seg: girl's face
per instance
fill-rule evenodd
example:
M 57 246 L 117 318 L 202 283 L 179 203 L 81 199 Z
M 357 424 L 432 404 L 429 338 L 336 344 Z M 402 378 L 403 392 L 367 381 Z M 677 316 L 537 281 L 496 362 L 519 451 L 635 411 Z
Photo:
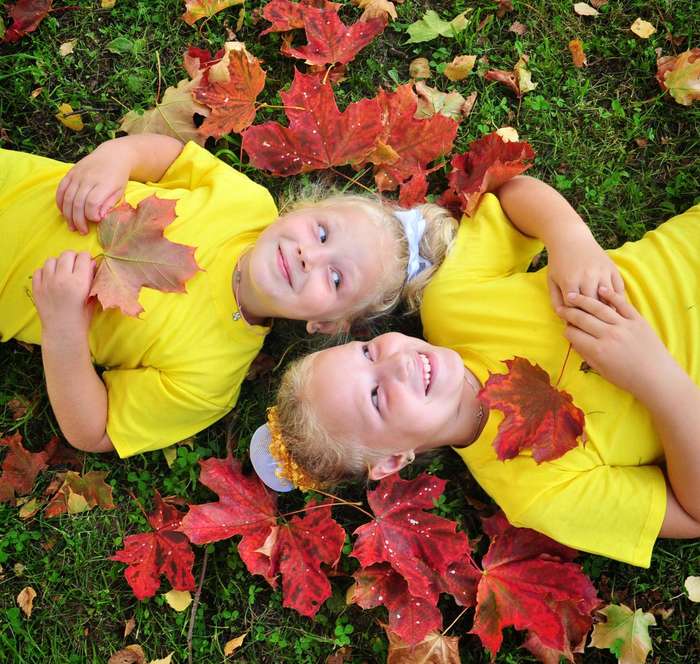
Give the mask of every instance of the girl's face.
M 372 296 L 382 284 L 383 272 L 394 265 L 397 248 L 389 232 L 368 218 L 364 211 L 351 205 L 339 205 L 331 207 L 312 207 L 287 214 L 265 229 L 251 251 L 243 273 L 249 278 L 240 287 L 247 290 L 247 304 L 252 313 L 265 316 L 309 321 L 309 331 L 335 332 L 335 324 L 330 322 L 344 319 Z
M 331 435 L 342 440 L 354 440 L 368 448 L 395 454 L 412 451 L 418 452 L 439 446 L 465 444 L 477 425 L 478 407 L 475 387 L 465 379 L 465 369 L 458 353 L 447 348 L 434 346 L 422 340 L 396 333 L 387 333 L 367 342 L 355 342 L 318 352 L 313 356 L 308 395 L 321 424 Z

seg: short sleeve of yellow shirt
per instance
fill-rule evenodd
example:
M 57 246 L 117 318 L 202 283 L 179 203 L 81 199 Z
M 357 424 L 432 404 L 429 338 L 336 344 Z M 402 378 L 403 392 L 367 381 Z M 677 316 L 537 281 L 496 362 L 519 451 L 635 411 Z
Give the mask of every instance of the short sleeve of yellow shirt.
M 232 288 L 233 271 L 240 255 L 253 245 L 261 231 L 278 216 L 269 192 L 191 141 L 157 183 L 129 182 L 124 199 L 134 206 L 149 195 L 176 200 L 176 218 L 164 231 L 169 240 L 196 247 L 195 257 L 201 270 L 186 283 L 187 293 L 164 293 L 144 287 L 138 297 L 144 311 L 138 319 L 125 316 L 115 309 L 95 312 L 88 337 L 94 361 L 105 369 L 101 376 L 108 389 L 107 433 L 121 457 L 160 448 L 191 436 L 220 418 L 234 406 L 249 365 L 260 350 L 268 328 L 247 325 L 242 319 L 234 320 L 237 307 Z M 0 227 L 10 252 L 0 252 L 0 338 L 40 343 L 41 326 L 27 286 L 33 271 L 49 258 L 69 249 L 98 255 L 101 251 L 93 228 L 85 237 L 69 231 L 54 202 L 55 189 L 71 165 L 27 154 L 0 150 Z
M 545 270 L 525 272 L 532 257 L 542 248 L 540 243 L 519 233 L 504 214 L 495 196 L 487 195 L 472 218 L 463 218 L 454 247 L 427 288 L 421 310 L 425 337 L 432 343 L 453 348 L 483 383 L 490 373 L 505 373 L 503 361 L 519 355 L 543 367 L 554 383 L 564 367 L 559 387 L 572 395 L 575 404 L 586 413 L 586 442 L 553 461 L 536 464 L 528 450 L 505 462 L 498 460 L 492 445 L 504 415 L 493 410 L 480 437 L 468 447 L 456 449 L 476 479 L 504 510 L 512 524 L 535 529 L 574 548 L 647 567 L 665 514 L 666 488 L 662 469 L 663 447 L 647 410 L 631 396 L 592 372 L 581 371 L 582 358 L 573 350 L 565 364 L 569 344 L 563 336 L 564 326 L 551 308 Z M 700 205 L 650 231 L 643 239 L 610 252 L 625 280 L 627 294 L 633 304 L 647 318 L 682 367 L 700 385 Z

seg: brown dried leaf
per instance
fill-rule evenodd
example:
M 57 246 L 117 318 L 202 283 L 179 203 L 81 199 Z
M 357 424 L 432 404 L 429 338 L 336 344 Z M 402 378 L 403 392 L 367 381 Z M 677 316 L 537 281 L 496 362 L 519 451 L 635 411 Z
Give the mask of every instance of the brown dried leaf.
M 454 58 L 452 62 L 447 65 L 444 70 L 444 75 L 453 82 L 465 79 L 474 68 L 476 61 L 476 56 L 472 55 L 459 55 Z
M 579 2 L 574 4 L 573 8 L 575 13 L 581 16 L 595 16 L 599 15 L 599 12 L 588 4 L 584 2 Z
M 231 655 L 242 645 L 247 635 L 247 631 L 245 633 L 226 642 L 223 649 L 225 658 Z
M 415 80 L 427 79 L 431 77 L 431 73 L 429 60 L 424 57 L 420 57 L 411 61 L 409 65 L 409 77 Z
M 414 646 L 409 646 L 398 636 L 387 629 L 387 634 L 389 641 L 387 664 L 460 664 L 459 647 L 459 637 L 449 637 L 437 632 L 431 632 L 421 642 Z
M 135 628 L 136 624 L 135 617 L 131 616 L 125 623 L 123 637 L 124 639 L 132 633 Z
M 586 65 L 587 61 L 585 53 L 583 48 L 583 44 L 580 39 L 572 39 L 568 45 L 572 57 L 573 63 L 575 67 L 580 68 Z
M 131 644 L 113 654 L 108 660 L 107 664 L 146 664 L 146 660 L 145 653 L 139 644 Z
M 524 36 L 528 30 L 527 26 L 522 23 L 516 20 L 509 28 L 508 30 L 520 36 Z
M 17 596 L 16 601 L 19 607 L 24 613 L 27 618 L 30 618 L 33 610 L 33 602 L 37 595 L 36 591 L 32 587 L 28 586 L 23 588 Z

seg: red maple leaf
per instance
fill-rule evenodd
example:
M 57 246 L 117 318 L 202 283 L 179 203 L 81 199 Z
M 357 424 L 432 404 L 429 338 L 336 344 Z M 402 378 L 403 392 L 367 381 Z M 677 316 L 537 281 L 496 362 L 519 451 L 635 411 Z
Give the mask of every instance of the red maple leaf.
M 419 597 L 412 596 L 408 591 L 408 585 L 402 576 L 395 571 L 389 564 L 383 563 L 358 570 L 354 575 L 355 584 L 348 593 L 348 602 L 354 602 L 366 610 L 383 604 L 389 611 L 389 629 L 410 645 L 418 644 L 430 631 L 442 629 L 442 614 L 436 603 Z
M 256 99 L 264 87 L 266 75 L 259 63 L 239 42 L 232 48 L 228 48 L 219 64 L 206 63 L 202 80 L 193 95 L 197 101 L 209 107 L 212 111 L 199 128 L 201 134 L 218 138 L 231 132 L 240 132 L 253 122 L 256 112 Z
M 396 474 L 382 480 L 374 490 L 368 493 L 368 502 L 375 515 L 374 520 L 357 528 L 354 533 L 357 538 L 351 555 L 357 558 L 364 568 L 376 563 L 387 562 L 407 581 L 409 592 L 415 597 L 436 601 L 440 591 L 434 581 L 434 574 L 444 575 L 450 566 L 465 556 L 470 548 L 465 533 L 455 531 L 457 523 L 424 511 L 434 507 L 434 500 L 438 498 L 444 489 L 446 481 L 424 473 L 412 480 L 403 480 Z
M 154 497 L 154 511 L 147 517 L 154 531 L 127 536 L 124 541 L 124 548 L 113 555 L 110 559 L 128 564 L 124 574 L 137 599 L 142 600 L 155 594 L 160 585 L 160 576 L 165 575 L 175 590 L 193 590 L 196 584 L 191 570 L 194 562 L 194 553 L 186 536 L 178 530 L 183 514 L 177 508 L 161 499 L 160 494 L 156 491 Z
M 449 208 L 457 218 L 463 212 L 470 216 L 475 212 L 482 194 L 494 191 L 511 178 L 522 173 L 533 165 L 528 162 L 534 159 L 535 154 L 528 142 L 506 142 L 494 132 L 471 143 L 466 153 L 453 157 L 451 162 L 452 170 L 448 176 L 449 188 L 441 196 L 438 202 Z
M 14 506 L 16 495 L 27 495 L 32 491 L 34 484 L 39 473 L 48 467 L 49 453 L 45 450 L 35 453 L 30 452 L 22 444 L 22 437 L 19 433 L 0 439 L 0 446 L 4 446 L 9 448 L 2 465 L 2 473 L 0 477 L 0 503 L 7 502 Z
M 254 166 L 267 170 L 275 175 L 287 176 L 362 161 L 373 148 L 376 140 L 382 131 L 380 108 L 376 100 L 365 99 L 349 105 L 342 113 L 338 110 L 331 85 L 323 82 L 316 75 L 305 75 L 295 70 L 295 77 L 289 92 L 280 93 L 289 122 L 288 128 L 272 121 L 250 127 L 244 131 L 242 145 Z
M 261 13 L 265 19 L 272 23 L 272 25 L 260 33 L 263 35 L 273 32 L 285 32 L 294 29 L 304 27 L 304 16 L 306 9 L 310 7 L 321 8 L 337 12 L 342 5 L 338 3 L 331 2 L 327 0 L 301 0 L 301 2 L 293 2 L 290 0 L 272 0 L 265 5 Z
M 478 396 L 490 408 L 499 409 L 505 416 L 492 443 L 499 459 L 504 460 L 516 457 L 522 449 L 532 449 L 532 456 L 537 463 L 558 458 L 577 445 L 584 428 L 584 413 L 574 405 L 570 394 L 552 387 L 548 374 L 541 368 L 520 357 L 504 361 L 509 371 L 505 374 L 491 374 Z
M 285 42 L 281 50 L 284 55 L 305 60 L 306 64 L 319 65 L 337 63 L 346 64 L 354 59 L 360 50 L 370 43 L 373 39 L 383 31 L 386 25 L 386 19 L 377 18 L 366 21 L 359 21 L 349 26 L 345 25 L 338 16 L 337 9 L 320 9 L 312 7 L 308 7 L 303 10 L 303 22 L 308 44 L 299 48 L 295 48 Z
M 112 209 L 97 227 L 99 241 L 104 251 L 96 272 L 90 294 L 96 296 L 104 309 L 117 307 L 127 315 L 136 316 L 144 310 L 137 301 L 141 286 L 145 286 L 166 292 L 187 292 L 183 283 L 199 270 L 194 257 L 195 248 L 171 242 L 164 237 L 163 231 L 175 218 L 175 200 L 162 200 L 153 195 L 141 201 L 135 210 L 126 202 Z
M 66 513 L 72 513 L 71 501 L 77 494 L 82 500 L 80 510 L 90 509 L 98 505 L 104 509 L 115 509 L 112 499 L 112 487 L 103 481 L 108 473 L 104 471 L 90 471 L 82 476 L 78 473 L 73 471 L 68 471 L 64 473 L 58 473 L 47 490 L 47 494 L 54 494 L 48 504 L 44 513 L 45 517 L 50 518 Z
M 19 0 L 15 4 L 8 6 L 8 16 L 13 21 L 4 34 L 3 41 L 7 43 L 15 42 L 25 35 L 35 30 L 41 22 L 48 14 L 51 9 L 52 0 Z
M 509 526 L 496 529 L 489 549 L 482 561 L 483 572 L 477 588 L 477 606 L 472 633 L 477 635 L 494 656 L 500 648 L 502 641 L 502 629 L 508 626 L 531 631 L 543 647 L 565 652 L 570 648 L 569 637 L 578 639 L 579 628 L 570 629 L 573 615 L 578 625 L 586 621 L 590 627 L 591 613 L 599 604 L 595 588 L 576 563 L 569 562 L 576 556 L 576 552 L 530 529 Z
M 294 516 L 289 522 L 274 528 L 264 548 L 271 547 L 269 576 L 280 574 L 282 578 L 283 606 L 295 610 L 301 614 L 310 617 L 315 615 L 323 603 L 332 593 L 327 574 L 320 568 L 323 562 L 334 568 L 340 556 L 345 537 L 345 530 L 331 517 L 330 508 L 320 508 L 312 501 L 307 504 L 307 514 L 303 517 Z
M 275 525 L 277 516 L 276 497 L 266 489 L 264 485 L 256 475 L 246 476 L 242 474 L 240 462 L 230 456 L 226 458 L 212 458 L 200 461 L 201 470 L 199 481 L 220 496 L 218 501 L 199 505 L 191 505 L 188 513 L 184 516 L 180 529 L 195 544 L 205 544 L 229 538 L 235 535 L 256 535 L 261 544 Z M 260 542 L 260 532 L 265 534 Z
M 423 200 L 427 191 L 427 164 L 442 155 L 449 153 L 452 147 L 458 126 L 456 121 L 441 114 L 436 114 L 429 118 L 415 119 L 418 99 L 414 92 L 412 83 L 400 85 L 392 94 L 381 89 L 377 97 L 383 116 L 384 130 L 377 147 L 366 159 L 375 165 L 375 180 L 380 191 L 392 191 L 401 185 L 401 204 L 408 207 Z
M 192 46 L 189 46 L 183 57 L 183 67 L 193 80 L 199 73 L 208 70 L 214 64 L 220 61 L 224 54 L 224 49 L 220 49 L 213 57 L 208 50 Z

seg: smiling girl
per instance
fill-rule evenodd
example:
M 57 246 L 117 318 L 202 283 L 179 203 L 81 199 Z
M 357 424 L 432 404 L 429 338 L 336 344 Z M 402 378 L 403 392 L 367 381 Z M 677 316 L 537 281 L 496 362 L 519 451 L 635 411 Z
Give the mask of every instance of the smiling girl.
M 235 404 L 248 367 L 260 349 L 273 317 L 306 320 L 309 332 L 335 332 L 357 319 L 376 316 L 394 306 L 405 284 L 408 253 L 405 229 L 390 207 L 357 196 L 339 196 L 300 206 L 279 218 L 271 194 L 194 143 L 183 144 L 169 137 L 143 134 L 106 142 L 74 166 L 33 155 L 0 150 L 0 229 L 4 248 L 0 253 L 0 339 L 41 344 L 49 398 L 62 432 L 73 447 L 94 452 L 116 451 L 123 457 L 163 447 L 193 435 L 226 414 Z M 139 300 L 144 310 L 137 320 L 114 310 L 96 309 L 88 299 L 94 271 L 93 258 L 102 253 L 94 226 L 122 198 L 133 206 L 154 193 L 161 199 L 176 199 L 176 218 L 164 231 L 168 240 L 196 247 L 195 258 L 201 270 L 186 283 L 187 295 L 143 289 Z M 431 234 L 456 223 L 438 206 L 424 206 Z
M 476 479 L 499 504 L 513 525 L 533 528 L 569 546 L 647 567 L 657 537 L 700 538 L 700 227 L 700 205 L 667 222 L 641 240 L 605 254 L 580 219 L 559 195 L 530 178 L 517 178 L 484 199 L 473 217 L 463 219 L 452 249 L 425 291 L 421 313 L 427 342 L 394 333 L 334 348 L 306 357 L 286 373 L 270 423 L 281 472 L 306 487 L 366 475 L 376 480 L 409 464 L 418 453 L 453 445 Z M 498 460 L 492 444 L 504 414 L 488 410 L 476 396 L 490 373 L 505 373 L 503 361 L 516 355 L 540 365 L 585 414 L 585 441 L 558 459 L 537 464 L 528 449 L 506 462 Z M 548 249 L 549 267 L 533 273 L 525 270 L 542 245 L 534 236 L 541 237 Z

